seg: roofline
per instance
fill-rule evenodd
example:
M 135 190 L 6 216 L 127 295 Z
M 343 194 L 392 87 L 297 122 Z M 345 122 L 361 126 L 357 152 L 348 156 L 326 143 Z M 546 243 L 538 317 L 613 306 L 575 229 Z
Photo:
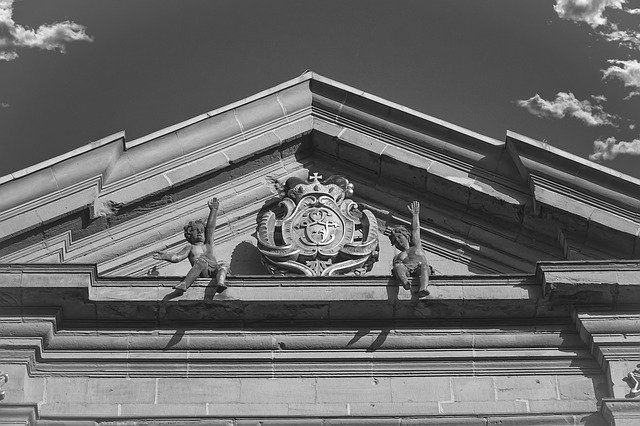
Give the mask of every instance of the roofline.
M 379 97 L 323 76 L 311 71 L 307 71 L 301 75 L 275 86 L 245 98 L 156 131 L 130 141 L 126 141 L 125 130 L 121 131 L 101 139 L 82 146 L 74 150 L 6 175 L 0 178 L 0 185 L 36 172 L 115 141 L 119 139 L 123 139 L 123 147 L 125 151 L 150 141 L 180 130 L 193 124 L 271 95 L 309 80 L 314 80 L 337 88 L 372 101 L 414 116 L 450 130 L 495 146 L 502 146 L 504 142 L 472 131 L 462 127 Z
M 306 81 L 314 80 L 389 107 L 449 129 L 455 132 L 486 143 L 493 146 L 504 146 L 505 142 L 480 134 L 462 127 L 387 100 L 323 76 L 311 71 L 307 71 L 299 76 L 268 89 L 240 100 L 132 140 L 127 142 L 124 130 L 95 141 L 63 154 L 17 171 L 0 177 L 0 185 L 34 173 L 121 139 L 125 150 L 132 148 L 174 132 L 209 118 L 263 98 Z M 509 130 L 507 130 L 505 140 L 514 139 L 537 149 L 544 150 L 556 156 L 596 171 L 634 184 L 640 187 L 640 180 L 610 168 L 582 158 L 563 150 L 551 146 L 547 144 Z
M 602 165 L 555 147 L 547 143 L 539 141 L 512 131 L 508 130 L 506 132 L 506 141 L 514 140 L 539 150 L 545 151 L 553 155 L 553 156 L 578 165 L 584 167 L 591 169 L 599 173 L 607 175 L 636 185 L 640 187 L 640 179 L 628 175 L 608 167 Z
M 120 139 L 123 141 L 123 147 L 125 144 L 125 131 L 123 130 L 98 140 L 94 141 L 68 152 L 55 157 L 36 164 L 17 171 L 0 177 L 0 185 L 9 182 L 55 165 L 69 159 L 83 154 L 114 142 Z

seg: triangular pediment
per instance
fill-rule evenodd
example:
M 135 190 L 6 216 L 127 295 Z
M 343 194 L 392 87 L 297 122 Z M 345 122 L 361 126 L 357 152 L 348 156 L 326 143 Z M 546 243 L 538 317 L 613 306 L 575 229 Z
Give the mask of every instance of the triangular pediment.
M 207 215 L 207 200 L 216 195 L 222 206 L 215 236 L 220 257 L 231 264 L 232 274 L 267 274 L 260 261 L 255 234 L 258 214 L 280 201 L 273 182 L 317 172 L 326 175 L 339 174 L 348 177 L 355 185 L 354 200 L 374 212 L 382 233 L 390 223 L 408 223 L 407 203 L 414 199 L 421 202 L 422 243 L 437 274 L 514 274 L 534 272 L 536 262 L 543 260 L 637 258 L 640 226 L 639 181 L 510 132 L 503 143 L 356 90 L 312 73 L 305 75 L 247 99 L 127 143 L 123 134 L 113 135 L 72 152 L 0 179 L 0 263 L 96 263 L 101 275 L 181 275 L 188 270 L 188 262 L 172 265 L 152 259 L 152 253 L 163 248 L 178 249 L 183 245 L 183 224 Z M 380 259 L 370 274 L 387 275 L 395 252 L 387 237 L 380 235 Z

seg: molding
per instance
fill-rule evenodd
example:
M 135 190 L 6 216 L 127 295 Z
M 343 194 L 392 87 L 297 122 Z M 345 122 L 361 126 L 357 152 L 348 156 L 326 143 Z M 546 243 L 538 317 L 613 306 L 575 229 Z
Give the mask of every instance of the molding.
M 602 399 L 601 413 L 604 419 L 609 422 L 610 425 L 619 426 L 629 426 L 640 423 L 640 399 L 633 400 L 617 399 Z
M 39 419 L 37 404 L 14 404 L 0 403 L 0 425 L 23 425 L 28 426 L 35 425 L 37 420 Z
M 598 212 L 615 212 L 620 218 L 612 228 L 633 237 L 633 246 L 624 250 L 631 256 L 635 251 L 640 190 L 639 181 L 509 132 L 506 144 L 373 96 L 309 72 L 290 81 L 246 99 L 144 137 L 123 144 L 124 134 L 120 133 L 3 179 L 0 183 L 0 200 L 4 200 L 3 217 L 0 221 L 0 239 L 14 236 L 54 219 L 96 203 L 114 202 L 128 204 L 212 172 L 234 167 L 235 163 L 261 152 L 278 147 L 296 137 L 314 130 L 325 141 L 331 141 L 331 146 L 314 145 L 316 150 L 329 153 L 348 162 L 358 161 L 381 179 L 392 179 L 409 184 L 417 191 L 439 194 L 463 205 L 470 211 L 486 211 L 515 226 L 521 226 L 522 216 L 532 202 L 530 190 L 521 178 L 528 173 L 553 180 L 563 195 L 574 183 L 569 172 L 580 171 L 581 181 L 576 185 Z M 388 165 L 400 161 L 417 170 L 424 179 L 419 185 L 408 176 L 398 178 Z M 592 214 L 588 219 L 607 228 L 612 223 L 611 218 Z M 549 159 L 561 165 L 559 174 L 548 175 L 544 168 Z M 605 236 L 595 233 L 593 242 L 599 241 Z

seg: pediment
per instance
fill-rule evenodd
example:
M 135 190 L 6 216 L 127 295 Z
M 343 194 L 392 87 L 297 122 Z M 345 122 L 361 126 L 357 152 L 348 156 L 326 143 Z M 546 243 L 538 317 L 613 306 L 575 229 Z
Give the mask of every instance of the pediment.
M 255 245 L 258 213 L 280 202 L 273 182 L 296 176 L 306 178 L 309 173 L 346 175 L 355 185 L 354 200 L 374 212 L 383 233 L 389 224 L 409 222 L 406 206 L 412 199 L 421 201 L 421 241 L 438 275 L 532 273 L 538 260 L 637 258 L 640 215 L 638 203 L 638 181 L 510 132 L 503 143 L 364 93 L 308 72 L 299 78 L 239 102 L 127 143 L 123 134 L 117 134 L 60 157 L 0 179 L 0 263 L 97 263 L 99 274 L 109 276 L 182 275 L 189 269 L 188 263 L 170 264 L 152 259 L 152 253 L 163 248 L 178 249 L 183 245 L 183 224 L 207 215 L 207 200 L 216 195 L 221 201 L 221 212 L 216 231 L 218 256 L 231 264 L 232 273 L 246 275 L 266 274 Z M 388 276 L 394 251 L 387 237 L 380 235 L 380 259 L 370 274 Z

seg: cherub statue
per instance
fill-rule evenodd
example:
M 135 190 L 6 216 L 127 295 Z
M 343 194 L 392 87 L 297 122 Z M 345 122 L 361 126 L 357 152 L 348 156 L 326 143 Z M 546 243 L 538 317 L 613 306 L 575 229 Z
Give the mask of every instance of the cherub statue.
M 412 230 L 411 234 L 406 227 L 399 225 L 391 229 L 390 238 L 392 244 L 402 252 L 394 256 L 392 274 L 398 280 L 406 290 L 411 290 L 411 277 L 418 276 L 420 281 L 419 289 L 417 293 L 419 298 L 429 295 L 428 287 L 430 269 L 425 253 L 421 245 L 419 218 L 420 206 L 419 201 L 414 201 L 406 207 L 412 214 Z
M 634 370 L 628 373 L 627 382 L 631 388 L 630 395 L 634 397 L 640 394 L 640 364 L 638 364 Z
M 188 257 L 192 267 L 185 277 L 174 289 L 181 292 L 186 291 L 198 277 L 208 278 L 215 277 L 219 292 L 226 290 L 226 276 L 228 272 L 228 266 L 222 262 L 218 262 L 215 256 L 214 247 L 214 233 L 217 213 L 219 206 L 219 202 L 217 198 L 212 198 L 208 203 L 210 211 L 206 224 L 199 220 L 189 222 L 184 228 L 184 235 L 189 244 L 176 253 L 172 254 L 167 251 L 160 251 L 154 254 L 153 258 L 159 260 L 164 260 L 175 263 L 179 262 Z

